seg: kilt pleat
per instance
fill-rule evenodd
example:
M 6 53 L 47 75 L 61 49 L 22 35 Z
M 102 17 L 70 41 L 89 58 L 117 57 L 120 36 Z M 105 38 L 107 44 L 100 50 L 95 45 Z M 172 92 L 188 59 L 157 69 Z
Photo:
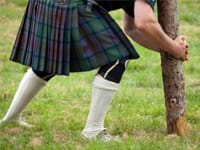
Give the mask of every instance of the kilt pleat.
M 78 72 L 91 70 L 120 59 L 126 58 L 135 59 L 139 57 L 133 46 L 115 22 L 103 8 L 97 5 L 92 8 L 91 12 L 86 9 L 87 5 L 86 0 L 65 0 L 65 3 L 61 3 L 57 0 L 29 0 L 24 16 L 17 35 L 10 59 L 14 61 L 31 67 L 35 70 L 64 75 L 69 75 L 70 72 Z

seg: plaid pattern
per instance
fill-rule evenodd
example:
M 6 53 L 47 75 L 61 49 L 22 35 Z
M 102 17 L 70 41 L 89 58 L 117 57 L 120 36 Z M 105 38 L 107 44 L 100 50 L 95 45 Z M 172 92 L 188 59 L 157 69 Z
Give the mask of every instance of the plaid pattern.
M 14 46 L 10 59 L 14 61 L 31 67 L 35 70 L 64 75 L 69 75 L 70 72 L 80 72 L 94 69 L 117 60 L 127 57 L 131 59 L 135 59 L 139 57 L 134 48 L 119 27 L 103 8 L 97 5 L 93 6 L 92 10 L 88 11 L 87 2 L 84 0 L 59 0 L 36 0 L 29 0 L 28 5 L 19 30 Z

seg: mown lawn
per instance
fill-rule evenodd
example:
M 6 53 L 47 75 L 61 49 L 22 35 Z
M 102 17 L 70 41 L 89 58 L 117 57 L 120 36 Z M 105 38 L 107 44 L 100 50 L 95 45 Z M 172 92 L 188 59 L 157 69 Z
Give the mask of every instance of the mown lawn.
M 184 68 L 186 83 L 187 117 L 189 128 L 189 135 L 184 138 L 181 137 L 167 136 L 166 131 L 165 110 L 159 54 L 143 49 L 142 47 L 136 46 L 141 57 L 139 60 L 131 61 L 122 81 L 121 87 L 116 95 L 106 118 L 106 126 L 111 133 L 120 136 L 122 140 L 121 142 L 104 143 L 97 141 L 86 141 L 81 138 L 80 133 L 84 126 L 89 109 L 91 88 L 91 83 L 96 71 L 77 74 L 71 74 L 71 77 L 58 76 L 51 80 L 46 88 L 39 93 L 30 104 L 24 113 L 24 118 L 36 126 L 31 129 L 22 128 L 15 124 L 0 126 L 0 150 L 19 150 L 23 149 L 27 150 L 32 149 L 46 150 L 53 149 L 57 150 L 62 149 L 111 150 L 142 150 L 146 149 L 151 150 L 164 149 L 169 150 L 200 150 L 200 62 L 200 5 L 198 0 L 179 0 L 180 20 L 180 33 L 187 35 L 191 46 L 190 55 L 190 60 L 184 64 Z M 17 87 L 27 68 L 9 61 L 10 52 L 24 11 L 26 0 L 1 0 L 0 3 L 0 118 L 2 118 L 8 108 Z M 116 11 L 111 14 L 118 20 L 120 25 L 122 22 L 121 11 Z

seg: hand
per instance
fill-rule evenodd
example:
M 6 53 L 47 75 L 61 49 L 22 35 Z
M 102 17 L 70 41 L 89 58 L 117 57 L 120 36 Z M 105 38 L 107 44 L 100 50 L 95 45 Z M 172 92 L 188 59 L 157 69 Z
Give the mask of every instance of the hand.
M 183 61 L 187 61 L 188 59 L 188 53 L 189 45 L 186 40 L 186 37 L 182 35 L 180 36 L 178 36 L 175 40 L 175 47 L 174 56 L 177 58 L 182 60 Z

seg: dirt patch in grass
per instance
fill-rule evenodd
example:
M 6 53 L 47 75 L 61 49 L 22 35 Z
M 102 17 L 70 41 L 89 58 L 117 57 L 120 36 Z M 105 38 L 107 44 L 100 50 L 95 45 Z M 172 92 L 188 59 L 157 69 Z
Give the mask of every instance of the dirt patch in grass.
M 53 138 L 54 142 L 58 143 L 62 143 L 66 142 L 66 138 L 67 139 L 65 135 L 61 134 L 55 134 L 54 136 L 54 140 Z
M 1 7 L 5 5 L 6 3 L 6 1 L 5 0 L 1 0 L 0 3 L 0 5 Z
M 43 143 L 43 138 L 41 137 L 36 137 L 32 138 L 29 144 L 34 147 L 36 147 L 41 146 L 44 142 Z
M 136 140 L 141 140 L 146 138 L 147 137 L 147 133 L 143 130 L 139 131 L 133 131 L 133 138 Z
M 15 127 L 11 128 L 10 128 L 6 130 L 6 133 L 9 135 L 15 135 L 19 134 L 22 130 L 22 129 Z

